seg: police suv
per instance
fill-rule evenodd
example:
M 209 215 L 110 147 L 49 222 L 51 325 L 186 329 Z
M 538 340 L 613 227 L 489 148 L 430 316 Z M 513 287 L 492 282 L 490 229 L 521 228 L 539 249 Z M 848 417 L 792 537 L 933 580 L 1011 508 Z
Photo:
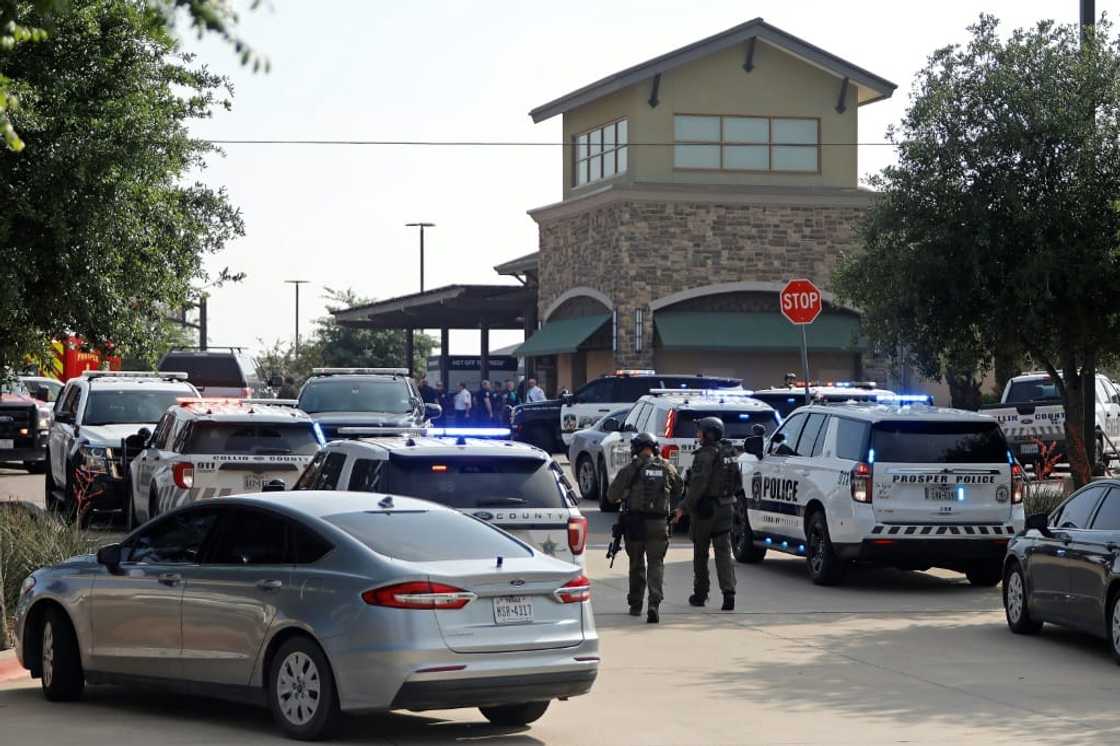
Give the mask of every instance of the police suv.
M 439 404 L 425 404 L 407 369 L 403 368 L 315 368 L 301 389 L 298 398 L 298 407 L 317 421 L 328 441 L 334 438 L 340 427 L 399 427 L 422 426 L 442 413 Z
M 166 410 L 152 432 L 146 428 L 125 444 L 133 452 L 129 469 L 131 491 L 128 509 L 128 524 L 130 528 L 165 512 L 201 499 L 261 491 L 268 483 L 278 480 L 288 486 L 292 485 L 325 441 L 316 423 L 303 411 L 249 399 L 196 399 L 182 401 Z
M 896 396 L 895 392 L 880 388 L 875 381 L 840 381 L 838 382 L 810 382 L 808 387 L 810 403 L 830 404 L 852 402 L 875 402 L 881 399 L 892 399 Z M 785 386 L 753 391 L 754 397 L 772 406 L 782 418 L 787 417 L 793 410 L 805 405 L 805 387 L 803 383 L 791 382 Z M 933 404 L 932 398 L 924 395 L 919 398 L 926 403 Z
M 748 439 L 740 464 L 744 494 L 737 500 L 733 547 L 739 562 L 760 562 L 769 549 L 806 557 L 810 578 L 821 586 L 841 582 L 848 562 L 865 562 L 921 571 L 936 566 L 963 572 L 974 585 L 990 586 L 999 583 L 1007 542 L 1024 527 L 1023 470 L 1013 459 L 997 421 L 981 414 L 902 402 L 872 404 L 813 405 L 794 411 L 764 445 L 761 438 Z
M 766 434 L 772 433 L 779 425 L 779 417 L 772 407 L 754 398 L 750 392 L 739 389 L 654 389 L 636 403 L 622 423 L 606 421 L 604 428 L 612 431 L 600 442 L 603 459 L 600 483 L 608 486 L 621 469 L 631 462 L 630 440 L 638 433 L 649 432 L 657 437 L 662 458 L 672 463 L 685 480 L 695 453 L 698 447 L 696 422 L 705 417 L 718 416 L 725 424 L 725 438 L 739 442 L 752 433 L 754 425 L 762 425 Z M 606 511 L 617 511 L 618 505 L 605 501 L 605 485 L 600 491 L 600 508 Z
M 349 490 L 420 498 L 452 507 L 501 528 L 542 553 L 583 566 L 589 523 L 577 508 L 578 496 L 563 471 L 547 453 L 530 445 L 469 435 L 490 436 L 488 429 L 454 428 L 409 429 L 373 428 L 344 428 L 339 435 L 355 439 L 332 441 L 318 453 L 294 486 L 296 490 Z

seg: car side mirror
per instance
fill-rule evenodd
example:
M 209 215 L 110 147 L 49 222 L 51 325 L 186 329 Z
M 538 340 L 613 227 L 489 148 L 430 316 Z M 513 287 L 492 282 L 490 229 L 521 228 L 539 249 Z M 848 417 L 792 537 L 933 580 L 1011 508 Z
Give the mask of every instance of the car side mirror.
M 570 393 L 563 393 L 560 397 L 561 404 L 565 406 L 569 406 L 577 402 L 574 395 Z
M 121 564 L 122 558 L 122 550 L 119 542 L 101 547 L 96 554 L 96 559 L 99 564 L 111 569 L 115 569 Z
M 633 433 L 637 432 L 635 425 L 632 423 L 626 423 L 621 427 L 620 432 L 627 433 Z
M 43 386 L 37 386 L 33 393 L 33 397 L 37 400 L 45 403 L 49 402 L 49 396 L 50 394 L 49 389 Z
M 744 441 L 744 452 L 754 456 L 758 459 L 762 460 L 764 452 L 764 438 L 760 435 L 750 435 Z
M 287 489 L 286 484 L 283 480 L 277 479 L 272 479 L 263 483 L 261 489 L 262 492 L 281 492 Z
M 609 417 L 604 420 L 602 427 L 603 431 L 608 433 L 615 432 L 619 432 L 621 428 L 621 425 L 617 418 Z
M 1048 537 L 1052 535 L 1049 529 L 1049 516 L 1045 513 L 1030 514 L 1026 519 L 1025 524 L 1025 530 L 1037 530 L 1044 536 Z
M 126 451 L 134 454 L 147 446 L 152 434 L 148 428 L 143 428 L 133 435 L 127 436 L 124 440 L 124 444 Z
M 426 403 L 424 406 L 424 410 L 425 418 L 429 420 L 435 420 L 442 416 L 443 410 L 439 404 L 431 403 Z

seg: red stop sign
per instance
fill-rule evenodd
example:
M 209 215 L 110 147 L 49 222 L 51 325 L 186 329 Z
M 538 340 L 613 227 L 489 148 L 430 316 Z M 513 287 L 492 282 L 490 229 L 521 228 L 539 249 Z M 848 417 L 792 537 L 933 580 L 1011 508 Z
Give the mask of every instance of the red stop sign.
M 783 315 L 791 322 L 799 325 L 812 323 L 820 313 L 822 309 L 821 291 L 809 279 L 795 279 L 788 282 L 780 293 L 780 309 Z

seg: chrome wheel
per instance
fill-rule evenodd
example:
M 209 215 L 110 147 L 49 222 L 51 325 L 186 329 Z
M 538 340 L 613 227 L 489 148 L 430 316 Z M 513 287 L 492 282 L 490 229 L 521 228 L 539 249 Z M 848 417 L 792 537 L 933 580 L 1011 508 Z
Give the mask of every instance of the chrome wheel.
M 814 528 L 810 534 L 809 549 L 809 561 L 811 569 L 814 575 L 818 575 L 823 571 L 824 563 L 824 538 L 820 529 Z
M 1021 620 L 1024 606 L 1024 593 L 1022 577 L 1018 571 L 1014 571 L 1008 576 L 1006 594 L 1006 609 L 1009 620 L 1015 625 Z M 1113 626 L 1113 637 L 1115 641 L 1120 630 L 1120 621 L 1114 613 Z
M 290 723 L 301 726 L 306 724 L 314 717 L 320 706 L 321 684 L 319 671 L 310 657 L 304 653 L 296 651 L 287 656 L 280 667 L 276 683 L 277 698 L 281 712 Z
M 42 635 L 41 648 L 41 668 L 42 682 L 45 687 L 49 687 L 53 685 L 54 681 L 54 673 L 55 645 L 53 625 L 50 621 L 44 623 Z
M 580 458 L 578 472 L 578 482 L 581 493 L 584 498 L 594 496 L 596 491 L 596 479 L 594 467 L 590 459 L 585 456 Z
M 1120 655 L 1120 602 L 1114 602 L 1112 610 L 1111 637 L 1114 651 Z

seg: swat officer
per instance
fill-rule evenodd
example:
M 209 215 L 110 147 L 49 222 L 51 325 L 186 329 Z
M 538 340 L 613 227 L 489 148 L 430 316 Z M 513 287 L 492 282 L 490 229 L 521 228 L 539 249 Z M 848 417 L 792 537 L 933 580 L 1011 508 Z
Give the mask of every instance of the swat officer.
M 689 598 L 690 605 L 697 607 L 704 606 L 707 600 L 710 586 L 708 565 L 709 545 L 714 547 L 718 582 L 723 595 L 722 611 L 734 610 L 736 581 L 730 543 L 730 533 L 734 518 L 734 497 L 739 476 L 736 453 L 728 441 L 723 440 L 724 424 L 718 417 L 706 417 L 697 421 L 699 447 L 695 452 L 688 480 L 686 498 L 676 510 L 673 522 L 678 522 L 687 513 L 690 519 L 689 535 L 693 542 L 694 592 Z
M 640 433 L 631 440 L 632 461 L 621 469 L 609 486 L 607 497 L 610 502 L 624 504 L 619 519 L 622 525 L 626 551 L 629 558 L 629 612 L 631 616 L 640 616 L 648 580 L 649 598 L 647 623 L 659 623 L 659 605 L 663 597 L 663 581 L 664 559 L 668 547 L 669 533 L 667 521 L 671 504 L 682 495 L 683 484 L 674 466 L 659 457 L 656 438 L 650 433 Z

